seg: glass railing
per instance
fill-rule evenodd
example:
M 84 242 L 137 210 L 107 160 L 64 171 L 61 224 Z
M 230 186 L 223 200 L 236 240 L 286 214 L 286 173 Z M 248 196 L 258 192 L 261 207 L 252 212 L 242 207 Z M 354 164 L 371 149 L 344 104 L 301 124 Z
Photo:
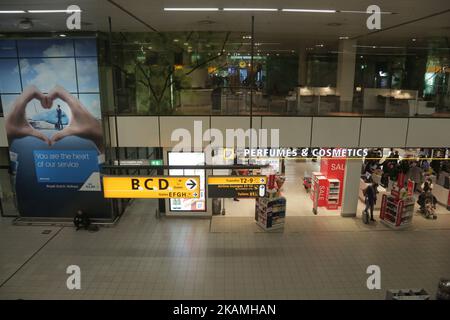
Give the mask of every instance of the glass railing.
M 297 88 L 286 94 L 270 94 L 260 90 L 251 91 L 249 87 L 223 87 L 214 89 L 181 89 L 176 92 L 176 103 L 157 112 L 152 109 L 138 108 L 130 108 L 128 104 L 124 105 L 119 105 L 117 115 L 176 115 L 195 116 L 224 115 L 233 116 L 252 115 L 297 116 L 353 116 L 386 117 L 450 117 L 450 99 L 443 99 L 439 97 L 421 98 L 416 90 L 407 90 L 372 88 L 359 89 L 355 92 L 351 101 L 343 101 L 334 88 L 326 87 Z

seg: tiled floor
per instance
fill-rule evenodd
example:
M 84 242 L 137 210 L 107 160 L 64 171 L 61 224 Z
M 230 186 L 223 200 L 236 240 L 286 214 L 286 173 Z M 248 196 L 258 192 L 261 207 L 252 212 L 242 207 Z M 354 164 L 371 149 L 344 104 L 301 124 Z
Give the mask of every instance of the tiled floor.
M 440 217 L 435 222 L 415 217 L 414 228 L 404 231 L 392 231 L 380 225 L 370 226 L 362 225 L 359 219 L 320 216 L 304 217 L 290 217 L 283 232 L 269 233 L 261 232 L 249 218 L 215 217 L 211 219 L 198 219 L 154 218 L 153 200 L 140 200 L 134 202 L 116 227 L 102 229 L 97 233 L 77 231 L 70 227 L 59 228 L 11 226 L 11 220 L 3 218 L 0 224 L 1 299 L 247 299 L 383 299 L 388 288 L 424 288 L 434 295 L 439 277 L 450 276 L 450 216 Z M 371 290 L 366 289 L 366 268 L 372 264 L 381 266 L 382 290 Z M 65 268 L 74 264 L 81 267 L 81 290 L 67 290 Z M 237 230 L 221 230 L 216 221 L 221 220 L 245 219 L 235 223 Z M 51 230 L 50 235 L 40 234 L 45 229 Z

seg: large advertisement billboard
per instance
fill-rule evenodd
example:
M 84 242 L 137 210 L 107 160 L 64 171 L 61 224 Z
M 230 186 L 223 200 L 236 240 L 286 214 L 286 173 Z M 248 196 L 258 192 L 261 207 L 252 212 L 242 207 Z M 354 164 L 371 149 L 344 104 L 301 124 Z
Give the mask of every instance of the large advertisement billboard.
M 101 117 L 96 38 L 79 38 L 77 39 L 39 39 L 5 40 L 0 41 L 0 96 L 5 122 L 5 127 L 10 149 L 11 170 L 16 191 L 17 205 L 21 217 L 73 217 L 77 210 L 82 210 L 94 218 L 111 218 L 111 212 L 108 202 L 102 197 L 100 178 L 100 167 L 104 160 L 103 130 L 101 124 Z

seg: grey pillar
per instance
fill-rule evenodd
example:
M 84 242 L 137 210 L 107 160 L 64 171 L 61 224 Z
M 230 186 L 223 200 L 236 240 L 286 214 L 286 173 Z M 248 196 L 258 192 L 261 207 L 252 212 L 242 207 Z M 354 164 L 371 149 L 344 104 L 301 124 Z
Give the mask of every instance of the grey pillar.
M 362 161 L 360 160 L 347 160 L 346 163 L 344 182 L 343 196 L 341 210 L 341 216 L 346 217 L 355 217 L 357 212 L 357 208 L 359 199 L 359 194 L 360 176 Z
M 355 72 L 356 52 L 356 40 L 340 40 L 339 45 L 338 61 L 337 74 L 337 92 L 340 96 L 340 111 L 345 112 L 351 112 L 352 108 L 354 85 Z

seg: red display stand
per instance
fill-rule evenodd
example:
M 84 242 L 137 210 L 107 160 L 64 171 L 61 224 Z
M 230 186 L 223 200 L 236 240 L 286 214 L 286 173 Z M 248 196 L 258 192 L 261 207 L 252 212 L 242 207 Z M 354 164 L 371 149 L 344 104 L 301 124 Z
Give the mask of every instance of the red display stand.
M 407 187 L 407 191 L 409 196 L 412 196 L 414 192 L 415 183 L 411 180 L 408 180 Z
M 314 192 L 315 188 L 314 185 L 315 177 L 318 176 L 322 176 L 322 173 L 320 172 L 312 172 L 311 177 L 311 189 L 310 196 L 311 200 L 315 201 L 314 200 L 315 197 Z
M 397 185 L 400 189 L 404 187 L 405 179 L 406 179 L 406 175 L 404 173 L 400 172 L 397 177 Z
M 380 220 L 385 224 L 392 228 L 397 229 L 407 227 L 411 225 L 414 212 L 414 207 L 415 201 L 414 197 L 410 196 L 403 199 L 399 199 L 395 192 L 394 194 L 390 195 L 383 195 L 382 200 L 380 211 Z
M 331 200 L 327 207 L 328 209 L 335 210 L 342 204 L 342 200 L 343 186 L 345 174 L 346 158 L 333 158 L 331 159 L 325 158 L 321 160 L 321 173 L 329 180 L 329 184 L 334 190 L 331 191 L 331 193 L 335 192 L 337 187 L 338 193 L 337 202 L 334 195 L 328 198 Z
M 340 201 L 341 185 L 341 184 L 339 179 L 328 179 L 327 194 L 327 209 L 332 210 L 337 210 L 339 206 Z
M 310 195 L 312 200 L 313 200 L 313 206 L 314 208 L 327 206 L 327 199 L 328 181 L 325 177 L 321 175 L 317 175 L 313 173 L 312 180 L 311 191 Z
M 450 210 L 450 191 L 448 195 L 447 210 Z

